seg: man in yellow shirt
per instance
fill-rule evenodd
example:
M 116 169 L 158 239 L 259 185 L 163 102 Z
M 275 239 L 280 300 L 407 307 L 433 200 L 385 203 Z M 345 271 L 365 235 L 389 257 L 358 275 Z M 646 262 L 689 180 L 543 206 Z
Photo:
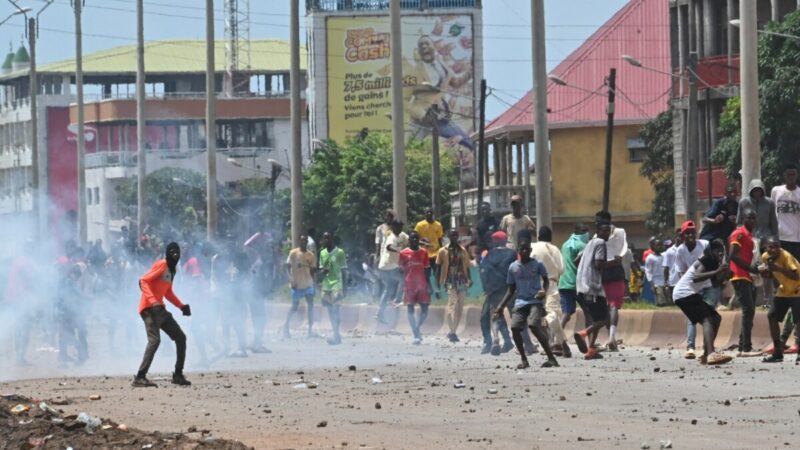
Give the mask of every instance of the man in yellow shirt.
M 305 298 L 307 306 L 308 324 L 308 337 L 313 337 L 313 305 L 315 293 L 313 275 L 316 270 L 317 262 L 316 256 L 308 247 L 308 239 L 306 235 L 301 235 L 299 239 L 299 247 L 291 250 L 286 261 L 287 272 L 290 283 L 292 304 L 283 327 L 283 335 L 285 339 L 291 336 L 289 330 L 292 318 L 299 308 L 299 303 L 301 299 Z
M 773 237 L 764 238 L 766 246 L 766 251 L 762 256 L 762 263 L 758 269 L 765 278 L 774 277 L 780 284 L 768 314 L 770 332 L 773 342 L 774 350 L 772 354 L 765 357 L 762 361 L 766 363 L 783 362 L 783 343 L 780 337 L 780 325 L 790 308 L 794 317 L 800 317 L 800 263 L 787 251 L 782 249 L 780 241 Z M 798 334 L 797 324 L 795 322 L 795 333 Z M 800 362 L 800 354 L 796 361 Z
M 420 242 L 426 248 L 430 262 L 430 266 L 425 269 L 426 276 L 430 281 L 432 274 L 439 273 L 436 269 L 436 260 L 442 244 L 442 239 L 444 235 L 442 224 L 434 218 L 433 210 L 429 207 L 425 212 L 425 219 L 416 224 L 415 231 L 420 235 Z M 438 283 L 434 276 L 431 287 L 434 295 L 438 298 Z

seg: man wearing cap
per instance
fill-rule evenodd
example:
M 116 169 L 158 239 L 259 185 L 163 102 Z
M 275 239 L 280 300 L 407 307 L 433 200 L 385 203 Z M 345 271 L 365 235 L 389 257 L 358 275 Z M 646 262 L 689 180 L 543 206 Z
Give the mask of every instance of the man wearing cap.
M 525 229 L 529 229 L 533 235 L 536 230 L 536 226 L 534 222 L 528 215 L 522 214 L 522 197 L 514 194 L 511 198 L 511 205 L 512 213 L 508 214 L 504 216 L 499 226 L 500 230 L 505 232 L 508 237 L 507 247 L 516 250 L 517 246 L 516 238 L 519 232 Z
M 482 285 L 485 293 L 485 298 L 482 309 L 480 321 L 484 344 L 481 354 L 491 353 L 496 356 L 503 352 L 507 352 L 514 348 L 514 344 L 510 336 L 505 317 L 502 313 L 493 319 L 493 314 L 505 294 L 507 286 L 506 281 L 509 267 L 516 259 L 516 252 L 506 247 L 507 239 L 506 232 L 496 231 L 490 237 L 490 248 L 487 254 L 480 263 L 480 273 Z M 504 344 L 501 349 L 499 335 L 503 337 Z
M 156 352 L 160 344 L 160 334 L 162 330 L 175 342 L 177 358 L 172 379 L 173 384 L 187 386 L 191 384 L 183 375 L 183 371 L 186 349 L 186 337 L 179 325 L 165 307 L 164 297 L 181 310 L 184 316 L 191 316 L 191 310 L 188 304 L 183 304 L 171 289 L 180 256 L 180 246 L 174 242 L 167 245 L 165 258 L 155 262 L 148 272 L 139 279 L 139 286 L 142 292 L 138 309 L 139 314 L 144 322 L 148 338 L 148 342 L 141 365 L 132 384 L 135 387 L 153 387 L 157 385 L 148 380 L 146 376 Z
M 695 222 L 688 220 L 681 224 L 681 234 L 682 244 L 678 246 L 675 252 L 675 261 L 674 265 L 677 277 L 682 277 L 696 261 L 702 257 L 705 249 L 708 245 L 708 241 L 697 239 L 697 232 Z M 689 319 L 687 322 L 687 350 L 685 356 L 686 359 L 695 359 L 695 349 L 696 327 Z M 708 287 L 712 286 L 709 281 Z

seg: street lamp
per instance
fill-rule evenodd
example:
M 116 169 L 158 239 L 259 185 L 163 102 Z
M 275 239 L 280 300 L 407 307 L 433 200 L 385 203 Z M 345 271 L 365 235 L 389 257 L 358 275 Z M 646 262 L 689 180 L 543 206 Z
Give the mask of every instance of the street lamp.
M 547 78 L 551 81 L 557 85 L 567 87 L 588 93 L 593 95 L 604 96 L 602 93 L 577 86 L 569 84 L 565 80 L 561 78 L 556 75 L 550 74 Z
M 778 36 L 796 40 L 800 41 L 800 36 L 792 35 L 789 34 L 770 31 L 769 30 L 757 29 L 757 32 L 763 34 Z M 741 25 L 741 20 L 737 19 L 729 20 L 730 25 L 739 29 Z
M 621 55 L 621 57 L 624 61 L 633 66 L 645 70 L 670 76 L 677 79 L 688 81 L 689 78 L 684 76 L 672 73 L 654 68 L 643 65 L 639 60 L 634 57 L 630 55 Z
M 0 26 L 1 25 L 5 23 L 13 17 L 17 15 L 23 14 L 24 15 L 32 11 L 32 8 L 28 7 L 24 8 L 21 8 L 11 14 L 0 22 Z

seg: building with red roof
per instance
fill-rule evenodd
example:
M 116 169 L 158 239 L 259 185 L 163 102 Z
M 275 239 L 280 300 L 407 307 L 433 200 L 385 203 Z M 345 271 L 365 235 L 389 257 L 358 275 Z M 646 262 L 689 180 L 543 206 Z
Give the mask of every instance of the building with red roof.
M 647 150 L 639 138 L 640 126 L 668 109 L 672 85 L 669 73 L 671 66 L 669 2 L 653 0 L 631 0 L 553 70 L 547 85 L 552 177 L 553 232 L 556 242 L 568 236 L 575 222 L 592 222 L 595 212 L 602 208 L 602 200 L 607 114 L 607 79 L 612 68 L 616 69 L 616 98 L 610 197 L 610 210 L 616 224 L 625 228 L 634 242 L 643 244 L 648 234 L 643 223 L 650 210 L 654 194 L 650 182 L 638 174 Z M 525 195 L 527 209 L 534 214 L 532 165 L 534 147 L 532 93 L 529 92 L 486 126 L 484 197 L 498 212 L 508 208 L 509 198 L 514 193 Z M 662 72 L 650 71 L 625 63 L 621 55 L 633 55 L 645 66 Z M 467 210 L 477 204 L 475 189 L 465 194 Z M 454 200 L 454 215 L 458 206 Z

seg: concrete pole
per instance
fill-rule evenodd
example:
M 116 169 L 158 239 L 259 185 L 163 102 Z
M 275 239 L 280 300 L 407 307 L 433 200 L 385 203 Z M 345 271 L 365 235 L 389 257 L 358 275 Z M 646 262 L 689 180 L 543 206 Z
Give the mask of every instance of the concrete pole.
M 757 10 L 755 1 L 741 0 L 740 5 L 740 81 L 741 102 L 742 186 L 747 187 L 751 180 L 761 178 L 760 135 L 759 124 L 758 89 L 757 54 L 757 27 L 756 16 Z
M 686 25 L 682 11 L 683 11 L 683 7 L 679 3 L 676 7 L 677 12 L 678 40 L 678 55 L 679 73 L 683 73 L 685 68 L 686 52 L 688 47 L 686 31 Z M 679 86 L 678 95 L 680 99 L 684 94 L 684 84 L 681 80 L 678 85 Z
M 401 220 L 406 221 L 407 210 L 406 187 L 404 111 L 403 99 L 402 62 L 402 37 L 400 0 L 391 0 L 390 16 L 391 20 L 391 81 L 393 156 L 393 208 Z
M 698 125 L 700 116 L 699 111 L 697 93 L 697 78 L 695 74 L 697 69 L 697 53 L 690 51 L 688 64 L 689 70 L 689 104 L 687 128 L 687 149 L 686 153 L 687 157 L 686 174 L 686 220 L 696 220 L 697 173 L 699 149 L 699 130 Z
M 432 185 L 432 207 L 435 217 L 440 217 L 441 213 L 441 192 L 440 165 L 439 132 L 434 120 L 432 127 L 432 171 L 431 175 Z M 465 214 L 462 210 L 461 215 Z
M 719 54 L 718 44 L 718 30 L 719 2 L 715 0 L 703 0 L 704 52 L 705 56 L 715 56 Z
M 301 82 L 300 75 L 300 49 L 299 0 L 291 0 L 290 47 L 290 74 L 291 110 L 290 114 L 291 122 L 291 144 L 292 148 L 291 163 L 291 224 L 292 242 L 295 247 L 299 246 L 299 238 L 302 233 L 303 217 L 302 174 L 301 110 L 300 97 Z
M 524 199 L 525 213 L 529 215 L 530 213 L 530 200 L 531 196 L 530 194 L 531 190 L 530 181 L 530 174 L 529 170 L 530 166 L 529 155 L 529 151 L 530 147 L 527 141 L 524 145 L 523 161 L 524 171 L 524 177 L 523 181 L 525 189 L 525 194 Z
M 737 27 L 735 27 L 730 23 L 733 19 L 737 18 L 734 6 L 734 0 L 727 0 L 727 64 L 728 84 L 732 84 L 733 76 L 733 68 L 732 70 L 734 50 L 736 39 L 735 35 L 738 31 Z
M 85 158 L 86 153 L 85 142 L 85 117 L 83 91 L 82 36 L 81 1 L 74 1 L 75 26 L 76 40 L 75 39 L 76 51 L 76 76 L 77 126 L 78 178 L 78 202 L 79 232 L 78 241 L 83 245 L 87 242 L 88 234 L 87 226 L 86 197 Z
M 145 74 L 143 24 L 143 0 L 137 0 L 137 59 L 136 92 L 137 144 L 137 227 L 138 231 L 137 242 L 144 230 L 147 219 L 145 198 L 146 194 L 145 187 L 146 168 L 145 99 Z
M 32 233 L 35 238 L 40 237 L 40 223 L 39 160 L 38 131 L 38 109 L 37 105 L 38 87 L 38 82 L 36 66 L 36 22 L 34 18 L 29 18 L 27 23 L 28 31 L 30 60 L 29 77 L 30 102 L 31 118 L 31 137 L 32 207 L 32 216 L 33 222 Z
M 549 138 L 547 111 L 547 71 L 546 64 L 545 31 L 544 0 L 532 0 L 532 37 L 533 85 L 535 118 L 534 123 L 535 149 L 535 164 L 536 214 L 538 227 L 545 226 L 552 227 L 551 186 L 551 180 Z
M 215 71 L 215 45 L 214 22 L 214 0 L 206 0 L 206 123 L 207 169 L 206 203 L 207 215 L 207 241 L 214 241 L 217 236 L 218 214 L 217 202 L 216 145 L 216 94 Z
M 779 22 L 781 19 L 780 1 L 778 0 L 771 0 L 771 21 L 774 22 Z

